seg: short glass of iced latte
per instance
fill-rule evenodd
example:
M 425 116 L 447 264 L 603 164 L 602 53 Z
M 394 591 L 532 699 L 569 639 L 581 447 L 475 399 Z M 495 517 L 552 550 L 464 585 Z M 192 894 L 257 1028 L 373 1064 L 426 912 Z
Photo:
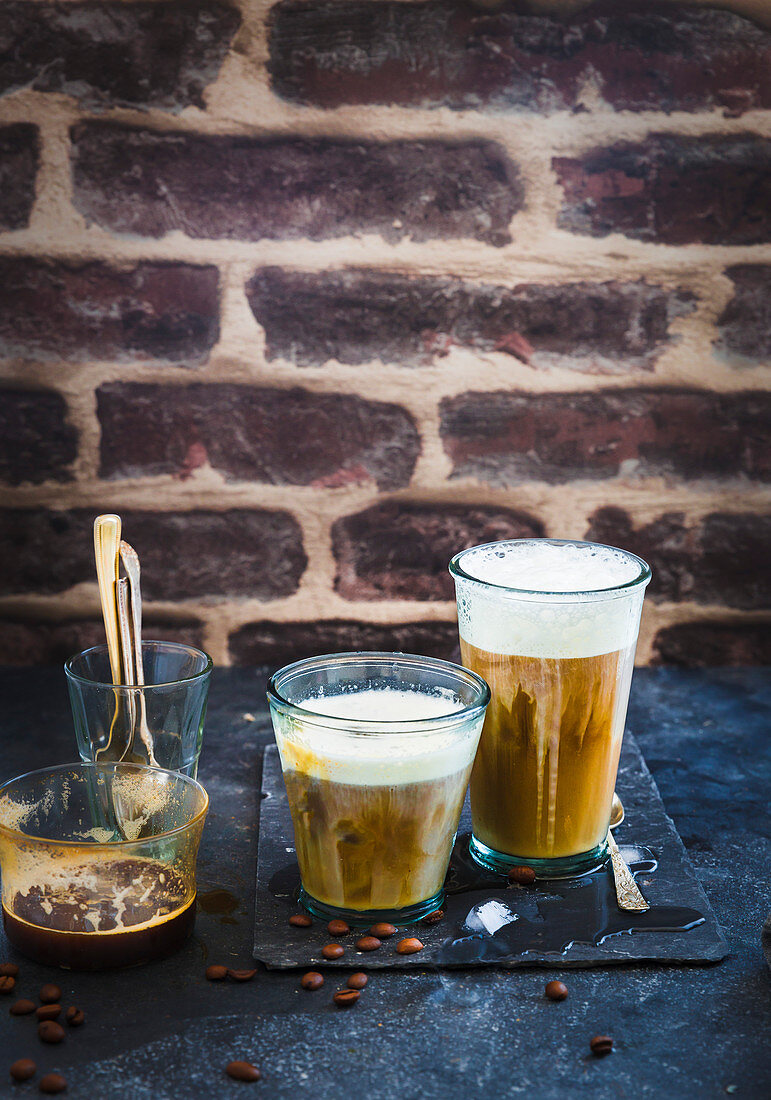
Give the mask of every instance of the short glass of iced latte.
M 302 884 L 300 901 L 314 914 L 324 917 L 341 917 L 360 924 L 378 920 L 417 921 L 442 905 L 444 881 L 490 692 L 477 674 L 443 660 L 395 653 L 350 653 L 315 657 L 286 666 L 270 679 L 268 695 L 294 829 L 296 850 Z
M 503 872 L 518 864 L 530 865 L 541 878 L 582 874 L 597 867 L 606 857 L 606 843 L 644 593 L 651 576 L 649 565 L 633 554 L 605 545 L 559 540 L 533 539 L 505 541 L 474 547 L 456 555 L 449 566 L 456 588 L 462 662 L 488 681 L 492 695 L 471 779 L 472 855 L 482 865 Z

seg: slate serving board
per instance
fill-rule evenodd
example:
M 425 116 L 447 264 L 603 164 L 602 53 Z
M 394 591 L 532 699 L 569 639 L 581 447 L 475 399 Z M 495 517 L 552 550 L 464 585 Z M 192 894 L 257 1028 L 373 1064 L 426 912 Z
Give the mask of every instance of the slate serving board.
M 426 948 L 417 955 L 401 956 L 394 953 L 395 938 L 373 953 L 356 952 L 353 934 L 341 940 L 347 951 L 339 960 L 329 961 L 322 957 L 320 948 L 331 940 L 324 921 L 315 918 L 311 929 L 298 929 L 288 924 L 288 917 L 299 909 L 294 895 L 299 882 L 292 827 L 276 745 L 267 746 L 264 754 L 256 890 L 254 957 L 271 969 L 322 967 L 379 969 L 471 966 L 526 967 L 586 967 L 640 963 L 702 964 L 719 962 L 729 951 L 709 902 L 690 865 L 680 837 L 665 810 L 656 785 L 632 734 L 625 734 L 616 789 L 624 805 L 627 818 L 614 834 L 628 860 L 653 854 L 659 865 L 652 873 L 641 872 L 637 878 L 650 905 L 688 907 L 703 915 L 703 922 L 685 931 L 640 931 L 611 935 L 599 944 L 580 937 L 586 932 L 579 920 L 563 949 L 554 950 L 549 921 L 570 926 L 572 904 L 589 891 L 616 914 L 610 868 L 559 886 L 559 890 L 540 881 L 531 887 L 507 887 L 504 879 L 482 873 L 471 888 L 447 895 L 444 918 L 439 924 L 406 926 L 405 935 L 418 935 Z M 510 951 L 501 936 L 485 932 L 469 937 L 468 916 L 491 899 L 544 931 L 542 947 L 531 943 L 525 951 Z M 463 809 L 448 882 L 456 885 L 470 869 L 467 844 L 471 822 L 468 796 Z M 454 942 L 463 937 L 460 951 Z

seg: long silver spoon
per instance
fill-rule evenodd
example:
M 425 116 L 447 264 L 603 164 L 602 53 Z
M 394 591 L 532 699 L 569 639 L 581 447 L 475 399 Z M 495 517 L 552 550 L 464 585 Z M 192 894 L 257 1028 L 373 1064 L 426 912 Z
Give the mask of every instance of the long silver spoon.
M 614 791 L 611 813 L 611 817 L 607 840 L 611 858 L 617 902 L 622 910 L 634 912 L 643 912 L 648 910 L 650 906 L 643 896 L 629 868 L 619 850 L 611 830 L 620 825 L 624 818 L 624 807 Z

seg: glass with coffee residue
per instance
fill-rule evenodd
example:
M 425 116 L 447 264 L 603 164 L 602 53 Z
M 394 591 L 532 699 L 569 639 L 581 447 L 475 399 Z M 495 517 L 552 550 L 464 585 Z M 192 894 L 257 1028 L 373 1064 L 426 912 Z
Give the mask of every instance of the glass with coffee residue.
M 600 865 L 607 856 L 607 836 L 644 593 L 651 576 L 647 563 L 629 552 L 597 544 L 564 540 L 534 539 L 505 541 L 474 547 L 455 555 L 450 565 L 456 588 L 462 661 L 489 682 L 492 695 L 471 779 L 472 838 L 470 852 L 480 864 L 503 873 L 521 863 L 531 866 L 540 878 L 582 874 Z
M 444 881 L 490 692 L 482 678 L 457 665 L 431 658 L 393 653 L 352 653 L 319 656 L 284 667 L 269 680 L 268 695 L 294 829 L 296 850 L 302 884 L 300 900 L 314 914 L 364 924 L 379 920 L 409 921 L 419 919 L 442 905 Z

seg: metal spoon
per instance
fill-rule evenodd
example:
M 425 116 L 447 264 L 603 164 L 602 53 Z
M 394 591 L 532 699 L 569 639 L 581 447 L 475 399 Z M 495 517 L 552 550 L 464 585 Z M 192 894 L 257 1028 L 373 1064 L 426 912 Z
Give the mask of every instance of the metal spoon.
M 618 905 L 623 911 L 642 912 L 649 910 L 650 906 L 643 896 L 629 868 L 619 850 L 611 830 L 620 825 L 624 818 L 624 807 L 614 791 L 611 813 L 610 825 L 607 837 L 607 841 L 611 859 Z

